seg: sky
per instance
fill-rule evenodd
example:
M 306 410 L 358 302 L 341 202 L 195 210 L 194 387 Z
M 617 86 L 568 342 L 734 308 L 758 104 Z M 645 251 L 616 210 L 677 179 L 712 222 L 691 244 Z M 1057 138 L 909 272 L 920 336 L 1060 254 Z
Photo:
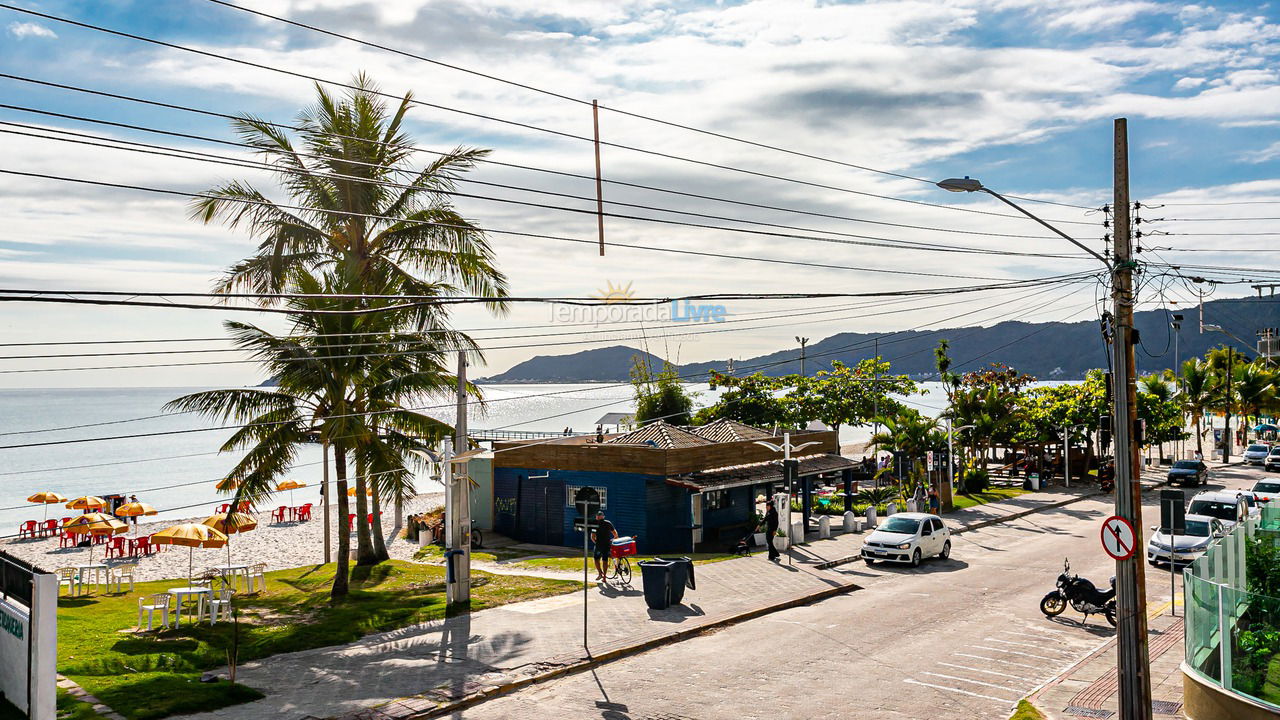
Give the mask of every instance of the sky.
M 254 9 L 579 100 L 599 99 L 605 201 L 607 212 L 720 226 L 716 229 L 609 217 L 605 229 L 609 243 L 681 250 L 685 254 L 615 247 L 598 257 L 594 215 L 595 194 L 591 108 L 585 104 L 287 25 L 206 0 L 14 2 L 21 8 L 258 64 L 240 64 L 0 8 L 0 73 L 200 109 L 291 123 L 316 96 L 311 79 L 342 83 L 365 71 L 389 94 L 417 98 L 406 125 L 420 147 L 438 152 L 461 146 L 490 149 L 489 160 L 543 170 L 482 163 L 467 178 L 526 190 L 463 183 L 462 192 L 524 203 L 456 197 L 462 214 L 486 229 L 513 295 L 587 297 L 622 289 L 638 297 L 751 292 L 859 293 L 985 284 L 1095 270 L 1097 261 L 987 195 L 946 193 L 928 181 L 957 176 L 977 177 L 1094 250 L 1103 251 L 1104 205 L 1111 202 L 1113 118 L 1128 117 L 1131 183 L 1147 263 L 1140 299 L 1148 306 L 1187 307 L 1201 287 L 1170 275 L 1170 269 L 1236 283 L 1213 287 L 1214 298 L 1251 294 L 1247 281 L 1274 277 L 1271 232 L 1280 208 L 1280 10 L 1270 4 L 988 0 L 859 3 L 764 0 L 729 2 L 440 0 L 274 0 L 252 3 Z M 244 229 L 195 223 L 182 196 L 15 175 L 12 171 L 197 193 L 234 179 L 248 180 L 270 198 L 288 202 L 277 179 L 264 171 L 53 140 L 67 132 L 249 159 L 241 148 L 84 120 L 125 124 L 224 141 L 237 139 L 224 118 L 44 86 L 4 76 L 0 137 L 0 286 L 19 289 L 202 292 L 257 243 Z M 477 307 L 457 310 L 453 320 L 486 347 L 486 362 L 471 375 L 495 374 L 530 356 L 629 343 L 682 362 L 749 357 L 835 334 L 988 324 L 1004 320 L 1097 320 L 1098 287 L 1084 284 L 872 303 L 850 299 L 697 301 L 710 307 L 602 312 L 520 304 L 498 318 Z M 10 347 L 7 356 L 227 349 L 221 322 L 232 317 L 282 331 L 279 317 L 218 311 L 6 303 L 0 307 L 0 330 L 8 343 L 116 342 L 112 344 Z M 0 387 L 247 385 L 263 380 L 262 371 L 235 353 L 175 353 L 0 360 Z M 940 252 L 902 244 L 926 243 L 983 252 Z M 165 344 L 122 342 L 159 339 L 205 340 Z

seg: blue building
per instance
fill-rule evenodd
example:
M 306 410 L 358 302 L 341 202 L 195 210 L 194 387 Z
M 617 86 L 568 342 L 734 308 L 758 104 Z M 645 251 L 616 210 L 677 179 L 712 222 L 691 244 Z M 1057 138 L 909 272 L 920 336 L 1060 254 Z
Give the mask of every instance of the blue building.
M 523 542 L 581 548 L 583 535 L 573 527 L 577 515 L 572 503 L 579 488 L 592 487 L 599 493 L 605 514 L 622 534 L 636 536 L 640 553 L 682 552 L 729 547 L 753 529 L 759 499 L 784 488 L 781 460 L 777 452 L 757 444 L 757 439 L 781 444 L 782 437 L 744 424 L 722 419 L 705 426 L 682 428 L 658 421 L 626 434 L 563 437 L 552 440 L 497 443 L 492 468 L 492 526 L 499 533 Z M 819 483 L 842 485 L 846 493 L 851 492 L 855 462 L 838 455 L 838 441 L 833 431 L 798 432 L 792 435 L 793 443 L 818 442 L 800 457 L 796 494 L 807 495 Z

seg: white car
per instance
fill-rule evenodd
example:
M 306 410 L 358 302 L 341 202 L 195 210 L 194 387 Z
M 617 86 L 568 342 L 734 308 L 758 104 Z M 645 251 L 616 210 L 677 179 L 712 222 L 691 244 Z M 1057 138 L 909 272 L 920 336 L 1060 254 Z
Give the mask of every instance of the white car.
M 1271 450 L 1263 464 L 1266 471 L 1275 471 L 1280 470 L 1280 444 L 1272 446 Z
M 1218 519 L 1225 530 L 1229 531 L 1234 525 L 1243 520 L 1250 514 L 1249 506 L 1244 498 L 1236 491 L 1224 490 L 1220 491 L 1204 491 L 1193 496 L 1187 509 L 1187 515 L 1199 515 L 1208 516 Z
M 1189 564 L 1197 559 L 1205 553 L 1210 543 L 1216 538 L 1222 537 L 1225 533 L 1222 523 L 1216 518 L 1204 515 L 1188 514 L 1185 518 L 1185 532 L 1172 537 L 1160 531 L 1157 526 L 1151 526 L 1155 532 L 1148 543 L 1147 552 L 1148 561 L 1153 565 L 1172 562 L 1175 566 Z
M 869 565 L 878 560 L 910 563 L 912 567 L 918 566 L 922 559 L 935 556 L 946 560 L 951 551 L 950 532 L 938 517 L 930 514 L 905 512 L 893 515 L 867 537 L 861 552 L 862 559 Z
M 1243 454 L 1243 461 L 1247 464 L 1252 464 L 1263 465 L 1271 450 L 1269 446 L 1261 444 L 1254 444 L 1248 446 Z

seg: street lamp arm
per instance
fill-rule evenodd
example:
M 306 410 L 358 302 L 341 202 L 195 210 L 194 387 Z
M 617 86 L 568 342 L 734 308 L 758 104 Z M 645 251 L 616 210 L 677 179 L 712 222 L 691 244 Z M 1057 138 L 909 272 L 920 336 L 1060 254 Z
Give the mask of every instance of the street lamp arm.
M 797 452 L 805 448 L 812 446 L 818 446 L 822 444 L 822 443 L 815 441 L 807 442 L 797 446 L 793 446 L 791 449 L 792 452 Z
M 1106 267 L 1110 268 L 1110 264 L 1107 259 L 1095 251 L 1081 243 L 1047 222 L 1009 200 L 1000 194 L 984 186 L 980 189 L 996 198 L 1045 227 L 1056 234 L 1082 249 L 1103 263 Z

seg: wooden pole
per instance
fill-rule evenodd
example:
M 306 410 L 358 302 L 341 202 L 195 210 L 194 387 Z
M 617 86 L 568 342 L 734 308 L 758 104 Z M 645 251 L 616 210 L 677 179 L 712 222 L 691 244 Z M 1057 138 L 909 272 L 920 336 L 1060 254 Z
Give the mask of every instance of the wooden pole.
M 322 489 L 323 517 L 324 557 L 325 564 L 332 562 L 331 551 L 331 532 L 330 503 L 332 495 L 329 480 L 329 448 L 326 440 L 322 445 L 323 484 Z
M 594 142 L 595 176 L 597 203 L 598 236 L 599 242 L 599 256 L 605 256 L 605 238 L 603 208 L 600 139 L 598 116 L 598 101 L 592 100 Z

